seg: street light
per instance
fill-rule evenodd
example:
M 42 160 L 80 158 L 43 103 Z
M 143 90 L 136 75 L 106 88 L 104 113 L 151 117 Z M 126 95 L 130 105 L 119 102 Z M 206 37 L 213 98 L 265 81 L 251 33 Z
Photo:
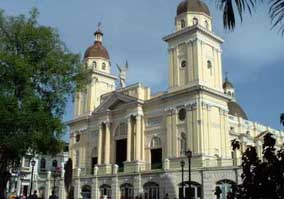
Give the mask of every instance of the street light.
M 33 160 L 31 162 L 32 167 L 31 180 L 30 191 L 29 195 L 30 197 L 32 193 L 33 179 L 34 167 L 36 162 L 37 161 Z
M 185 164 L 184 160 L 181 160 L 180 164 L 182 169 L 182 199 L 184 199 L 184 168 Z
M 191 199 L 191 164 L 192 152 L 193 151 L 190 150 L 186 151 L 186 155 L 188 159 L 188 189 L 189 189 L 188 191 L 189 199 Z

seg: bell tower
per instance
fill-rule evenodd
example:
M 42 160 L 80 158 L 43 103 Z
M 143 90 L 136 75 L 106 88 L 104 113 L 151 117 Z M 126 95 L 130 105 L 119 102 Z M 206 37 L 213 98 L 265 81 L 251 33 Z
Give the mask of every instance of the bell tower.
M 185 0 L 179 4 L 177 10 L 177 15 L 175 19 L 175 23 L 176 31 L 173 33 L 163 38 L 168 44 L 169 62 L 169 92 L 190 87 L 199 86 L 203 86 L 222 92 L 222 74 L 221 51 L 221 45 L 223 40 L 212 32 L 212 19 L 210 15 L 210 12 L 206 4 L 199 0 Z
M 103 34 L 100 28 L 100 24 L 99 23 L 97 30 L 94 34 L 95 39 L 94 44 L 89 47 L 85 52 L 84 57 L 84 62 L 87 67 L 92 69 L 92 80 L 85 91 L 79 92 L 76 94 L 74 112 L 74 116 L 77 117 L 83 115 L 88 114 L 93 111 L 97 107 L 98 107 L 101 102 L 101 96 L 111 91 L 115 90 L 115 84 L 116 76 L 111 74 L 111 64 L 109 55 L 107 49 L 103 45 Z

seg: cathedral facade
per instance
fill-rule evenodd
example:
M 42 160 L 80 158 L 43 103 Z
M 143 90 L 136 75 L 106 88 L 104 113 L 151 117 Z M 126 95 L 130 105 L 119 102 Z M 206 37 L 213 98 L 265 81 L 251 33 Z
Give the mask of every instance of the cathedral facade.
M 199 0 L 185 0 L 178 5 L 175 21 L 176 31 L 163 38 L 168 44 L 168 58 L 169 68 L 168 89 L 152 96 L 150 88 L 138 83 L 125 86 L 125 72 L 127 68 L 120 68 L 120 87 L 116 88 L 117 77 L 111 73 L 111 61 L 107 50 L 103 45 L 103 33 L 99 28 L 95 33 L 95 43 L 86 50 L 84 57 L 85 64 L 93 70 L 92 81 L 85 91 L 79 92 L 75 95 L 74 118 L 68 124 L 70 128 L 70 135 L 69 154 L 73 161 L 73 186 L 75 198 L 90 198 L 97 199 L 101 198 L 124 199 L 136 198 L 155 199 L 163 198 L 167 195 L 171 198 L 180 198 L 183 194 L 187 197 L 190 192 L 192 198 L 199 199 L 206 199 L 215 198 L 214 192 L 217 186 L 222 190 L 221 197 L 225 199 L 227 194 L 231 189 L 232 185 L 240 183 L 240 158 L 247 145 L 255 145 L 261 154 L 263 136 L 268 132 L 273 133 L 277 138 L 278 145 L 283 142 L 284 133 L 249 120 L 245 112 L 236 100 L 234 86 L 226 77 L 223 81 L 222 71 L 221 48 L 223 40 L 212 32 L 212 18 L 206 4 Z M 230 144 L 233 139 L 239 140 L 241 144 L 240 152 L 232 152 Z M 189 176 L 188 167 L 188 155 L 191 155 L 191 171 Z M 184 188 L 182 184 L 182 171 L 181 164 L 185 164 L 184 169 Z

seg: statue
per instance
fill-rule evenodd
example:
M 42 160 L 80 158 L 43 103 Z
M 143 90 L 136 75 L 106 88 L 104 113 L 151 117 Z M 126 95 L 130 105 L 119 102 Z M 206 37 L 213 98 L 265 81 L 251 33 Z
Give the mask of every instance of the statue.
M 117 63 L 116 65 L 119 71 L 119 75 L 120 87 L 122 88 L 126 86 L 126 75 L 128 68 L 128 63 L 126 60 L 126 63 L 124 67 L 120 67 Z

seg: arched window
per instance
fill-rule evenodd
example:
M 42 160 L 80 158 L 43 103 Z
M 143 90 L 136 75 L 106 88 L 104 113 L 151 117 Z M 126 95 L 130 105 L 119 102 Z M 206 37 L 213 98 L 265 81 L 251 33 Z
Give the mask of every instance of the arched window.
M 236 186 L 236 183 L 234 181 L 225 179 L 223 180 L 221 180 L 216 183 L 216 184 L 221 190 L 221 192 L 220 199 L 227 199 L 227 196 L 229 192 L 232 192 L 232 189 L 235 184 Z
M 213 73 L 212 63 L 209 59 L 207 62 L 207 68 L 209 71 L 211 76 Z
M 40 161 L 40 170 L 45 170 L 46 168 L 46 161 L 43 157 Z
M 184 28 L 186 25 L 186 23 L 184 19 L 182 19 L 180 23 L 181 23 L 181 28 Z
M 205 23 L 205 27 L 208 31 L 209 29 L 209 24 L 207 20 L 205 20 L 204 25 Z
M 96 68 L 97 66 L 97 65 L 96 61 L 93 61 L 93 67 Z
M 185 68 L 187 65 L 187 63 L 184 59 L 181 63 L 181 68 Z
M 78 142 L 80 141 L 80 134 L 77 134 L 75 138 L 77 143 Z
M 157 199 L 161 198 L 159 196 L 159 185 L 157 183 L 151 182 L 147 182 L 146 185 L 145 183 L 143 187 L 144 191 L 144 198 L 147 199 Z
M 186 118 L 186 110 L 187 109 L 183 108 L 181 109 L 180 109 L 178 113 L 178 117 L 180 121 L 184 121 Z
M 121 195 L 121 199 L 133 199 L 134 197 L 133 185 L 132 185 L 128 183 L 124 183 L 126 184 L 122 184 L 120 187 Z
M 108 184 L 104 184 L 100 186 L 100 198 L 105 198 L 105 197 L 109 199 L 111 198 L 111 186 L 107 185 Z
M 106 64 L 104 63 L 102 63 L 102 70 L 106 70 Z
M 193 19 L 193 25 L 197 25 L 198 24 L 198 20 L 195 16 Z
M 186 134 L 183 132 L 181 132 L 180 137 L 180 154 L 181 156 L 185 155 L 186 149 Z
M 57 160 L 53 160 L 52 163 L 52 167 L 57 168 L 58 164 Z
M 189 184 L 187 180 L 185 183 L 184 181 L 184 190 L 182 190 L 182 183 L 179 184 L 179 198 L 182 198 L 182 193 L 184 193 L 185 198 L 189 198 L 200 199 L 201 197 L 201 184 L 200 184 L 196 182 L 191 181 L 190 188 L 191 186 L 191 197 L 189 197 Z
M 91 199 L 91 186 L 89 185 L 85 185 L 82 187 L 81 194 L 83 199 Z

